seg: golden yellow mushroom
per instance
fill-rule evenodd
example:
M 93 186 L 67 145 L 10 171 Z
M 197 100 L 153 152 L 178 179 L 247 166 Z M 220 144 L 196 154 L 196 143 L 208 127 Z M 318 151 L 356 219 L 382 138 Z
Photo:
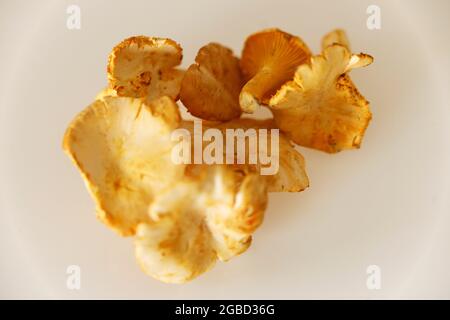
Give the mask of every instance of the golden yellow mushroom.
M 123 97 L 106 97 L 102 100 L 97 100 L 83 111 L 71 122 L 64 136 L 63 147 L 80 171 L 85 181 L 86 185 L 97 205 L 96 211 L 100 219 L 119 233 L 126 236 L 134 234 L 137 224 L 148 220 L 147 210 L 149 204 L 157 193 L 171 185 L 184 174 L 184 165 L 174 165 L 171 159 L 171 152 L 173 143 L 170 138 L 172 130 L 178 126 L 180 119 L 178 108 L 171 98 L 165 97 L 159 99 L 148 105 L 139 99 Z
M 164 96 L 168 96 L 175 100 L 178 99 L 181 82 L 183 77 L 184 71 L 176 68 L 181 63 L 182 57 L 182 48 L 174 41 L 170 39 L 140 36 L 136 36 L 124 40 L 115 47 L 110 54 L 107 68 L 108 74 L 109 86 L 116 91 L 118 96 L 125 96 L 129 97 L 142 98 L 149 103 L 158 98 Z
M 182 283 L 192 280 L 212 267 L 217 259 L 225 261 L 245 251 L 251 243 L 252 234 L 262 221 L 267 202 L 267 196 L 266 185 L 260 181 L 260 177 L 256 174 L 242 175 L 228 167 L 217 165 L 212 166 L 195 166 L 187 177 L 166 192 L 159 194 L 149 208 L 150 221 L 139 225 L 135 242 L 135 249 L 137 260 L 144 272 L 161 281 L 171 283 Z
M 262 175 L 262 179 L 267 183 L 269 192 L 301 192 L 309 186 L 309 181 L 306 171 L 304 158 L 294 147 L 290 140 L 281 132 L 277 128 L 272 119 L 261 120 L 246 118 L 241 118 L 222 123 L 202 121 L 202 128 L 204 132 L 210 129 L 216 129 L 220 130 L 223 143 L 229 143 L 227 140 L 227 130 L 231 129 L 236 134 L 240 129 L 239 138 L 234 136 L 234 152 L 232 156 L 226 154 L 227 152 L 225 145 L 222 149 L 223 156 L 219 157 L 225 164 L 227 155 L 232 158 L 233 165 L 228 165 L 238 170 L 255 172 L 261 175 L 261 169 L 270 166 L 277 166 L 278 170 L 273 174 Z M 192 140 L 194 136 L 194 122 L 190 121 L 182 121 L 180 127 L 189 131 Z M 238 164 L 239 155 L 237 145 L 240 143 L 244 144 L 244 164 Z M 213 142 L 202 140 L 202 150 L 210 149 Z M 276 161 L 276 164 L 265 162 L 262 159 L 262 155 L 271 157 L 270 162 Z M 192 141 L 191 163 L 193 163 L 194 145 Z M 276 147 L 278 151 L 277 157 L 273 153 L 272 146 Z M 267 135 L 261 135 L 261 129 L 266 130 Z M 244 139 L 240 142 L 239 139 Z M 277 137 L 273 136 L 275 133 Z
M 268 105 L 272 110 L 276 124 L 283 131 L 297 144 L 331 153 L 347 149 L 359 148 L 364 134 L 371 118 L 369 103 L 359 92 L 349 77 L 348 72 L 353 69 L 369 65 L 374 60 L 371 56 L 364 54 L 352 54 L 349 50 L 348 41 L 343 30 L 337 30 L 327 35 L 323 42 L 324 47 L 322 53 L 311 58 L 310 62 L 303 64 L 298 67 L 292 80 L 285 83 L 269 101 Z
M 296 69 L 300 64 L 304 63 L 310 58 L 311 54 L 309 49 L 301 39 L 278 29 L 269 29 L 254 34 L 248 37 L 245 43 L 240 63 L 245 80 L 248 81 L 244 86 L 240 94 L 240 105 L 243 111 L 250 113 L 254 112 L 260 104 L 266 104 L 272 96 L 284 83 L 292 79 Z

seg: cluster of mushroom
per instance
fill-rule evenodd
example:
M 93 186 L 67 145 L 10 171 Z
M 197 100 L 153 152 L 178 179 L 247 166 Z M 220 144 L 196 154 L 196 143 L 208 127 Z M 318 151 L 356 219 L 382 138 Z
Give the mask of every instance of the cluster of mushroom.
M 173 40 L 140 36 L 125 39 L 112 50 L 108 64 L 108 87 L 97 95 L 96 99 L 71 122 L 65 133 L 63 147 L 78 168 L 95 203 L 98 218 L 123 236 L 135 236 L 135 250 L 138 262 L 146 273 L 164 282 L 181 283 L 191 280 L 211 268 L 217 259 L 225 261 L 245 251 L 250 245 L 253 232 L 262 222 L 269 192 L 300 192 L 309 186 L 303 158 L 291 142 L 331 153 L 359 146 L 371 116 L 368 103 L 358 92 L 347 74 L 352 69 L 370 64 L 373 58 L 364 54 L 351 54 L 346 36 L 340 29 L 324 37 L 321 54 L 314 56 L 301 39 L 276 29 L 270 29 L 251 35 L 245 43 L 241 59 L 234 56 L 231 50 L 217 43 L 210 43 L 200 49 L 194 63 L 186 71 L 179 68 L 182 58 L 182 48 Z M 170 157 L 175 144 L 170 135 L 177 127 L 192 130 L 192 121 L 182 119 L 177 102 L 178 98 L 192 115 L 201 119 L 206 126 L 224 130 L 228 128 L 279 128 L 279 171 L 273 176 L 259 175 L 260 164 L 175 164 Z M 251 113 L 263 106 L 272 110 L 273 119 L 261 120 L 242 118 L 242 113 Z

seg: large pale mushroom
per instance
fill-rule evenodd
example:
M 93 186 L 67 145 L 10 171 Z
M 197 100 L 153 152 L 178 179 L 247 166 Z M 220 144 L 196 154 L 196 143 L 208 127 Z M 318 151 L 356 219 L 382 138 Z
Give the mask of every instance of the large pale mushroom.
M 171 283 L 183 283 L 189 281 L 203 273 L 212 267 L 217 259 L 225 261 L 245 251 L 251 243 L 252 234 L 262 221 L 267 202 L 267 195 L 266 184 L 261 181 L 261 177 L 255 173 L 242 174 L 226 166 L 215 165 L 211 166 L 193 166 L 184 180 L 177 184 L 171 189 L 159 195 L 149 207 L 149 213 L 150 221 L 139 225 L 135 242 L 135 249 L 137 260 L 144 271 L 159 280 Z
M 170 186 L 184 175 L 184 166 L 174 164 L 171 160 L 171 152 L 173 143 L 170 138 L 172 130 L 178 126 L 180 119 L 178 108 L 171 98 L 165 97 L 159 99 L 148 105 L 139 99 L 120 97 L 107 97 L 96 101 L 79 114 L 70 124 L 64 136 L 63 147 L 80 171 L 90 192 L 96 203 L 96 210 L 99 218 L 122 235 L 134 235 L 137 224 L 148 220 L 147 210 L 149 204 L 158 193 Z

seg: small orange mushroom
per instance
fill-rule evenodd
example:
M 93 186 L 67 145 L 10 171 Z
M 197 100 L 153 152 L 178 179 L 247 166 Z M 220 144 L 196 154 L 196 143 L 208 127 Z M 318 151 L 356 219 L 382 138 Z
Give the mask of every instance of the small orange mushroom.
M 244 86 L 240 94 L 240 105 L 243 111 L 250 113 L 254 112 L 260 104 L 267 104 L 272 95 L 285 83 L 292 79 L 297 67 L 308 60 L 311 56 L 311 52 L 304 42 L 299 38 L 278 29 L 269 29 L 254 34 L 248 37 L 245 43 L 240 64 L 244 77 L 248 81 Z

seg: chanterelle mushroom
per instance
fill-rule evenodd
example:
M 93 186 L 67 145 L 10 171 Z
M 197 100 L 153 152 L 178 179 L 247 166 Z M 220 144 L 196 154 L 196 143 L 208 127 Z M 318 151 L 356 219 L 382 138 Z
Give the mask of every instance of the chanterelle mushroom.
M 103 100 L 97 100 L 77 116 L 68 127 L 64 137 L 63 148 L 72 159 L 80 171 L 92 196 L 96 202 L 99 218 L 123 235 L 134 235 L 137 224 L 148 220 L 147 209 L 149 204 L 158 192 L 166 188 L 182 177 L 184 170 L 184 165 L 175 165 L 171 160 L 171 151 L 173 143 L 170 138 L 171 131 L 177 127 L 180 121 L 179 110 L 173 100 L 167 97 L 163 97 L 148 105 L 139 99 L 120 97 L 104 97 Z
M 240 117 L 241 111 L 239 104 L 239 96 L 243 83 L 238 59 L 233 54 L 231 50 L 216 43 L 210 43 L 200 49 L 195 59 L 196 63 L 191 65 L 186 72 L 181 85 L 180 94 L 180 99 L 191 114 L 203 119 L 225 121 Z
M 226 260 L 245 251 L 251 243 L 251 235 L 262 222 L 263 214 L 267 204 L 267 194 L 266 185 L 257 174 L 251 173 L 243 174 L 229 167 L 217 165 L 211 166 L 193 166 L 192 170 L 186 178 L 167 191 L 158 195 L 150 206 L 148 213 L 150 221 L 143 223 L 138 226 L 135 244 L 137 260 L 146 273 L 162 281 L 172 283 L 181 283 L 191 280 L 211 268 L 217 259 Z
M 310 50 L 301 39 L 278 29 L 267 29 L 249 36 L 245 43 L 240 62 L 241 67 L 244 77 L 248 82 L 244 85 L 240 94 L 240 105 L 243 111 L 251 113 L 261 104 L 266 104 L 272 96 L 283 84 L 292 79 L 297 67 L 308 60 L 311 55 Z
M 323 48 L 322 54 L 312 57 L 309 63 L 304 63 L 297 68 L 293 80 L 285 83 L 267 103 L 273 112 L 276 124 L 297 144 L 331 153 L 337 152 L 345 149 L 358 148 L 371 118 L 368 101 L 360 94 L 347 74 L 352 69 L 369 65 L 374 60 L 371 56 L 364 54 L 351 54 L 347 38 L 342 30 L 336 30 L 325 36 L 322 44 Z
M 117 45 L 112 51 L 109 57 L 108 68 L 108 76 L 110 87 L 116 91 L 118 96 L 122 96 L 144 98 L 148 102 L 163 96 L 168 96 L 175 100 L 178 98 L 181 82 L 184 72 L 175 68 L 181 63 L 182 57 L 182 48 L 174 41 L 170 39 L 140 36 L 137 36 L 126 39 Z

